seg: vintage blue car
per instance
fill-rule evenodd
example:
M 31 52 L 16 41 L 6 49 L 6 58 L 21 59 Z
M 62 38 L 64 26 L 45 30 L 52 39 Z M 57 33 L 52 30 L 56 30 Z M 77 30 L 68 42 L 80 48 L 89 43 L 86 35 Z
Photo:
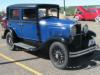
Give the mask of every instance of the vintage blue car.
M 82 27 L 80 23 L 73 21 L 69 19 L 59 19 L 59 7 L 58 5 L 50 4 L 16 4 L 7 7 L 7 16 L 8 24 L 3 37 L 6 38 L 7 43 L 9 47 L 11 50 L 15 50 L 19 47 L 24 48 L 27 50 L 34 51 L 36 51 L 41 48 L 47 48 L 45 49 L 50 51 L 49 52 L 50 59 L 54 66 L 61 69 L 65 69 L 67 67 L 70 58 L 75 58 L 88 54 L 92 54 L 95 50 L 97 46 L 96 45 L 94 38 L 96 35 L 96 34 L 89 30 L 87 25 L 85 25 Z

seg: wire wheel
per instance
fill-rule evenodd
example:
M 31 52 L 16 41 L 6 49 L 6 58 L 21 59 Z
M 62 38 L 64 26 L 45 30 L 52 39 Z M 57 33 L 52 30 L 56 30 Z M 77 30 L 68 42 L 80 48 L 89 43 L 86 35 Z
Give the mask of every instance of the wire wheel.
M 63 43 L 58 42 L 54 42 L 51 46 L 50 48 L 50 52 L 49 53 L 51 61 L 55 67 L 62 69 L 65 69 L 67 67 L 68 61 L 68 54 L 67 49 Z
M 95 19 L 95 22 L 99 23 L 100 21 L 100 17 L 98 15 Z
M 8 47 L 12 50 L 14 50 L 15 46 L 14 45 L 14 40 L 12 35 L 11 32 L 8 32 L 6 36 L 6 40 Z

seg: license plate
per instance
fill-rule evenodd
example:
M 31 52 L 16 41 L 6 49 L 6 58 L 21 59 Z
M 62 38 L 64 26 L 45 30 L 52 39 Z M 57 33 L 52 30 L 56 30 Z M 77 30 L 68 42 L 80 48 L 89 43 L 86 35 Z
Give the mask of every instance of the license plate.
M 92 40 L 89 40 L 88 46 L 91 46 L 95 44 L 95 40 L 94 39 L 90 39 Z

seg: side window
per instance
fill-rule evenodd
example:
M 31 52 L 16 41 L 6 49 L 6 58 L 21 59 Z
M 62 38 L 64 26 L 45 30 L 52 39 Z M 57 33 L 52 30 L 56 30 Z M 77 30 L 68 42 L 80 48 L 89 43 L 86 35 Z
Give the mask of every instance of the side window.
M 57 8 L 49 8 L 48 11 L 48 15 L 51 16 L 57 17 L 57 12 L 58 14 Z
M 20 13 L 19 9 L 11 9 L 10 12 L 10 19 L 14 20 L 18 20 L 20 17 Z
M 46 14 L 46 9 L 45 8 L 41 8 L 39 9 L 38 10 L 38 17 L 40 18 L 48 16 Z
M 22 19 L 25 20 L 32 20 L 36 19 L 36 13 L 34 9 L 25 9 L 24 8 L 23 13 Z
M 57 17 L 58 15 L 58 9 L 56 8 L 39 8 L 38 11 L 38 16 L 39 18 L 52 17 Z
M 77 9 L 76 14 L 84 14 L 79 10 Z
M 83 14 L 80 10 L 79 14 Z

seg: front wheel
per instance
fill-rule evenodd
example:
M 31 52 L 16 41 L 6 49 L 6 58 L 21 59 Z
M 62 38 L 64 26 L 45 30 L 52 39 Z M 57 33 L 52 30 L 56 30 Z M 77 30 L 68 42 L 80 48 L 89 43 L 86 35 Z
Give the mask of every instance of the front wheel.
M 52 64 L 56 67 L 60 69 L 64 69 L 67 68 L 68 62 L 68 52 L 67 48 L 63 43 L 59 42 L 56 42 L 52 43 L 50 47 L 49 54 Z
M 14 41 L 14 40 L 13 36 L 11 32 L 8 32 L 6 36 L 6 40 L 7 44 L 10 49 L 11 50 L 15 50 Z
M 80 20 L 79 16 L 75 16 L 74 19 L 75 21 L 79 21 Z

